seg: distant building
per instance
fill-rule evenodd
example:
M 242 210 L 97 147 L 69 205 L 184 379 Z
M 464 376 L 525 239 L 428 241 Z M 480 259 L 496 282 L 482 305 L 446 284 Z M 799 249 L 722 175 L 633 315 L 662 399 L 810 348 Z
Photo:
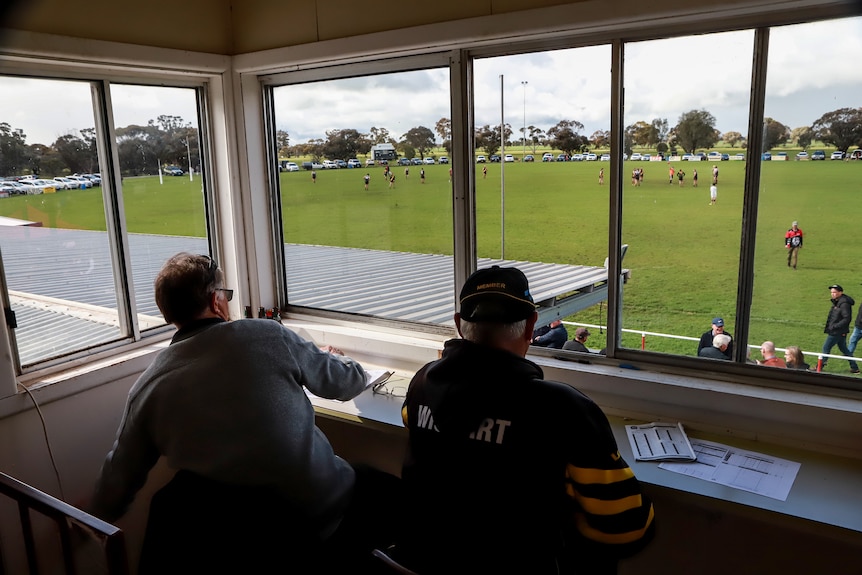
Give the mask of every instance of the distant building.
M 380 143 L 372 146 L 370 152 L 372 158 L 377 161 L 380 160 L 394 160 L 397 156 L 394 146 L 388 143 Z

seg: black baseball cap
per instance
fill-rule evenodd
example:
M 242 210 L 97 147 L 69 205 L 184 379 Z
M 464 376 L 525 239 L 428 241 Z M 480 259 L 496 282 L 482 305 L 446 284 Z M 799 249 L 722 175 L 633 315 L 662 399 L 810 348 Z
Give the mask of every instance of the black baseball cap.
M 838 284 L 831 284 L 828 289 L 835 289 L 835 290 L 843 292 L 844 291 L 842 287 Z
M 528 280 L 522 271 L 514 267 L 495 266 L 478 270 L 467 279 L 460 293 L 460 315 L 462 319 L 471 322 L 486 322 L 511 323 L 523 320 L 531 316 L 536 310 L 529 289 Z

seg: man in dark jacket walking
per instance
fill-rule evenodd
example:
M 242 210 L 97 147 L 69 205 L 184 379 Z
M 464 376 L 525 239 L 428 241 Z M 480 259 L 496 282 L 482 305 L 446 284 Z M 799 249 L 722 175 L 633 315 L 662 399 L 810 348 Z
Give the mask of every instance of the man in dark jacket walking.
M 852 317 L 852 307 L 855 303 L 853 298 L 843 293 L 843 288 L 837 284 L 829 286 L 831 297 L 832 306 L 829 313 L 824 331 L 827 335 L 821 352 L 825 355 L 830 354 L 832 349 L 836 344 L 843 355 L 852 357 L 852 352 L 848 349 L 846 339 Z M 849 362 L 851 373 L 858 374 L 860 371 L 856 362 L 850 358 Z M 821 367 L 825 367 L 828 358 L 824 358 Z

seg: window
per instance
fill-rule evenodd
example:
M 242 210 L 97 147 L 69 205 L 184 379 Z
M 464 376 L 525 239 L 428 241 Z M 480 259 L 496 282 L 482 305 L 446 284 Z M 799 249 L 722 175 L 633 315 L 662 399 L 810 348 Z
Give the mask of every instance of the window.
M 540 319 L 537 323 L 536 345 L 558 348 L 575 336 L 576 328 L 586 326 L 591 336 L 585 344 L 597 352 L 605 347 L 606 296 L 607 284 L 608 228 L 610 177 L 610 45 L 596 46 L 475 59 L 474 64 L 474 135 L 477 161 L 471 163 L 475 173 L 478 268 L 497 263 L 519 266 L 529 278 L 534 298 L 539 304 Z M 555 330 L 547 335 L 552 323 Z
M 801 348 L 806 363 L 816 370 L 820 355 L 845 356 L 839 346 L 846 340 L 842 332 L 832 335 L 832 349 L 824 348 L 828 336 L 823 331 L 832 306 L 829 286 L 839 284 L 844 290 L 844 297 L 855 300 L 848 326 L 841 330 L 851 341 L 862 300 L 862 290 L 854 264 L 857 252 L 852 236 L 858 219 L 852 206 L 857 204 L 861 162 L 841 159 L 862 145 L 862 112 L 857 95 L 862 91 L 862 69 L 842 65 L 839 59 L 824 56 L 818 46 L 829 42 L 831 54 L 845 53 L 841 46 L 832 45 L 836 39 L 858 37 L 862 19 L 856 18 L 778 27 L 770 29 L 762 149 L 751 151 L 752 161 L 760 161 L 760 171 L 754 277 L 749 344 L 756 351 L 764 341 L 773 341 L 783 359 L 783 350 L 792 345 Z M 828 358 L 825 373 L 849 376 L 853 365 L 836 357 Z M 803 247 L 798 251 L 785 244 L 794 243 L 793 221 L 802 232 Z M 752 352 L 754 359 L 763 359 L 759 351 Z
M 438 67 L 284 85 L 273 88 L 274 136 L 277 158 L 281 232 L 283 243 L 288 304 L 398 320 L 443 324 L 452 322 L 453 261 L 452 182 L 451 148 L 448 67 Z
M 4 76 L 0 78 L 0 108 L 14 111 L 0 127 L 0 140 L 5 154 L 0 155 L 0 174 L 9 193 L 0 194 L 0 243 L 10 306 L 17 324 L 14 333 L 19 369 L 27 369 L 95 349 L 105 344 L 140 338 L 141 330 L 165 325 L 154 303 L 152 280 L 166 257 L 182 249 L 208 253 L 196 89 L 122 85 L 90 81 Z M 107 142 L 107 125 L 98 121 L 104 113 L 113 113 L 115 146 Z
M 747 132 L 754 32 L 744 31 L 627 43 L 624 47 L 625 101 L 622 188 L 623 204 L 622 239 L 630 247 L 623 263 L 632 270 L 632 279 L 624 288 L 622 311 L 622 347 L 697 357 L 700 335 L 712 329 L 713 318 L 722 318 L 725 331 L 732 334 L 736 325 L 737 291 L 746 161 L 735 157 L 746 151 L 742 136 Z M 712 200 L 713 169 L 718 169 L 717 200 Z

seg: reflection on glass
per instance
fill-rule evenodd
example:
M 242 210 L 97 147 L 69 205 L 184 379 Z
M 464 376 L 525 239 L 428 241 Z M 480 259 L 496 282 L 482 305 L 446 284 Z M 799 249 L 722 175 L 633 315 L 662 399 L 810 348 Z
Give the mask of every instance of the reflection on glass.
M 153 282 L 163 263 L 172 255 L 180 251 L 209 254 L 206 224 L 196 94 L 195 89 L 113 84 L 111 88 L 119 163 L 123 180 L 122 189 L 134 285 L 134 295 L 141 329 L 163 325 L 164 321 L 154 301 Z
M 622 239 L 629 247 L 622 266 L 631 269 L 631 280 L 624 286 L 622 306 L 622 347 L 693 356 L 698 355 L 701 336 L 714 331 L 713 320 L 722 319 L 724 333 L 734 334 L 741 226 L 753 38 L 752 30 L 625 44 L 625 89 L 623 193 Z
M 607 268 L 610 165 L 610 45 L 591 47 L 479 59 L 474 62 L 475 108 L 475 161 L 471 168 L 476 170 L 478 266 L 483 267 L 502 261 L 521 268 L 530 280 L 533 297 L 539 304 L 540 324 L 534 336 L 534 345 L 559 348 L 567 341 L 572 348 L 578 326 L 591 332 L 583 341 L 590 352 L 605 349 Z
M 846 159 L 862 146 L 862 110 L 858 96 L 862 91 L 862 67 L 844 65 L 839 59 L 823 58 L 809 47 L 825 42 L 833 53 L 850 54 L 862 30 L 862 19 L 856 18 L 771 28 L 764 118 L 764 150 L 753 151 L 762 157 L 754 278 L 749 347 L 757 351 L 764 341 L 773 341 L 781 358 L 788 347 L 799 347 L 806 363 L 816 370 L 820 359 L 827 364 L 823 371 L 851 376 L 855 364 L 840 358 L 846 354 L 839 348 L 860 335 L 854 328 L 862 301 L 862 290 L 855 264 L 858 258 L 853 233 L 860 221 L 854 208 L 859 202 L 860 161 Z M 833 298 L 838 304 L 835 316 L 850 298 L 855 302 L 850 316 L 840 325 L 827 326 L 827 318 L 833 311 Z M 834 284 L 843 287 L 840 297 L 830 287 Z M 754 359 L 762 359 L 758 351 L 751 352 Z
M 403 320 L 452 324 L 453 304 L 451 145 L 448 69 L 432 69 L 283 86 L 274 89 L 276 140 L 278 155 L 288 298 L 289 304 Z

